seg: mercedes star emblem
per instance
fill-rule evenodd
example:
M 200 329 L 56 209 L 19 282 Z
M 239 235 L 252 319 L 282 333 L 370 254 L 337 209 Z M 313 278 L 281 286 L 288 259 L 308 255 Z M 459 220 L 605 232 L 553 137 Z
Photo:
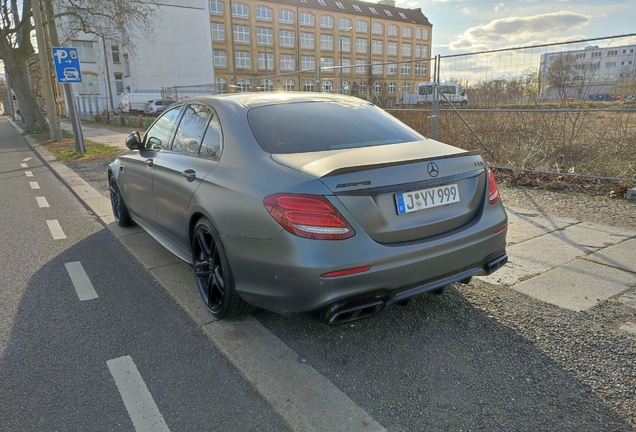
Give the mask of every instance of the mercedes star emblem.
M 439 173 L 439 168 L 436 163 L 432 162 L 430 162 L 427 167 L 428 174 L 432 177 L 437 177 Z

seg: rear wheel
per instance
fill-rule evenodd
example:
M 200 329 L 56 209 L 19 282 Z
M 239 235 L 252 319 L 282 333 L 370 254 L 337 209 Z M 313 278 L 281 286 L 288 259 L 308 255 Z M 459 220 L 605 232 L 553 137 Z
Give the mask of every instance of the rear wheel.
M 111 205 L 113 212 L 114 217 L 119 226 L 126 227 L 133 225 L 133 223 L 126 205 L 121 195 L 121 192 L 117 184 L 115 177 L 112 174 L 109 180 L 110 200 L 111 198 Z
M 211 313 L 218 319 L 231 318 L 247 312 L 253 308 L 236 293 L 234 286 L 234 281 L 229 264 L 218 234 L 207 218 L 201 218 L 195 226 L 192 239 L 192 264 L 198 289 L 204 302 Z

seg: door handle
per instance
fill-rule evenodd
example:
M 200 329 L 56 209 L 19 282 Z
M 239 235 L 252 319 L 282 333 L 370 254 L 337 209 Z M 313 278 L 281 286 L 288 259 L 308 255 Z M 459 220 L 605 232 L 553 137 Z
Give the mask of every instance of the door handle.
M 184 171 L 183 170 L 182 174 L 185 179 L 189 182 L 191 182 L 195 180 L 196 178 L 196 173 L 195 171 L 191 169 L 188 169 Z
M 147 159 L 145 162 L 145 163 L 148 167 L 152 167 L 154 164 L 154 163 L 153 159 Z

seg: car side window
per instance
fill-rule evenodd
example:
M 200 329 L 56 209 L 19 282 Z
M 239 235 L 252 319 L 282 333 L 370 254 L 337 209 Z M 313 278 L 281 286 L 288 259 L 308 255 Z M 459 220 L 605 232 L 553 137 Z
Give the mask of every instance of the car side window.
M 170 140 L 174 124 L 179 114 L 181 107 L 175 107 L 166 111 L 147 131 L 144 138 L 144 148 L 148 150 L 161 150 L 169 147 Z
M 186 108 L 178 127 L 172 147 L 172 151 L 191 154 L 197 154 L 204 135 L 209 118 L 212 116 L 212 109 L 206 105 L 198 104 L 189 104 Z
M 204 158 L 216 161 L 220 159 L 222 144 L 222 134 L 220 124 L 216 115 L 214 115 L 210 121 L 206 131 L 200 151 L 200 156 Z

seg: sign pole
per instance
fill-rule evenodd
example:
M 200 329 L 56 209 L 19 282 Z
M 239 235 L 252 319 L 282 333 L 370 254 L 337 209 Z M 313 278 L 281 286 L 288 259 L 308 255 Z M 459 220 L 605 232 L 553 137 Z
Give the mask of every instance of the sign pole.
M 77 83 L 82 82 L 82 77 L 78 53 L 76 48 L 57 47 L 53 47 L 52 50 L 56 71 L 57 81 L 63 85 L 69 109 L 69 117 L 71 118 L 76 147 L 76 151 L 82 155 L 85 153 L 85 149 L 80 121 L 72 94 L 71 83 Z

